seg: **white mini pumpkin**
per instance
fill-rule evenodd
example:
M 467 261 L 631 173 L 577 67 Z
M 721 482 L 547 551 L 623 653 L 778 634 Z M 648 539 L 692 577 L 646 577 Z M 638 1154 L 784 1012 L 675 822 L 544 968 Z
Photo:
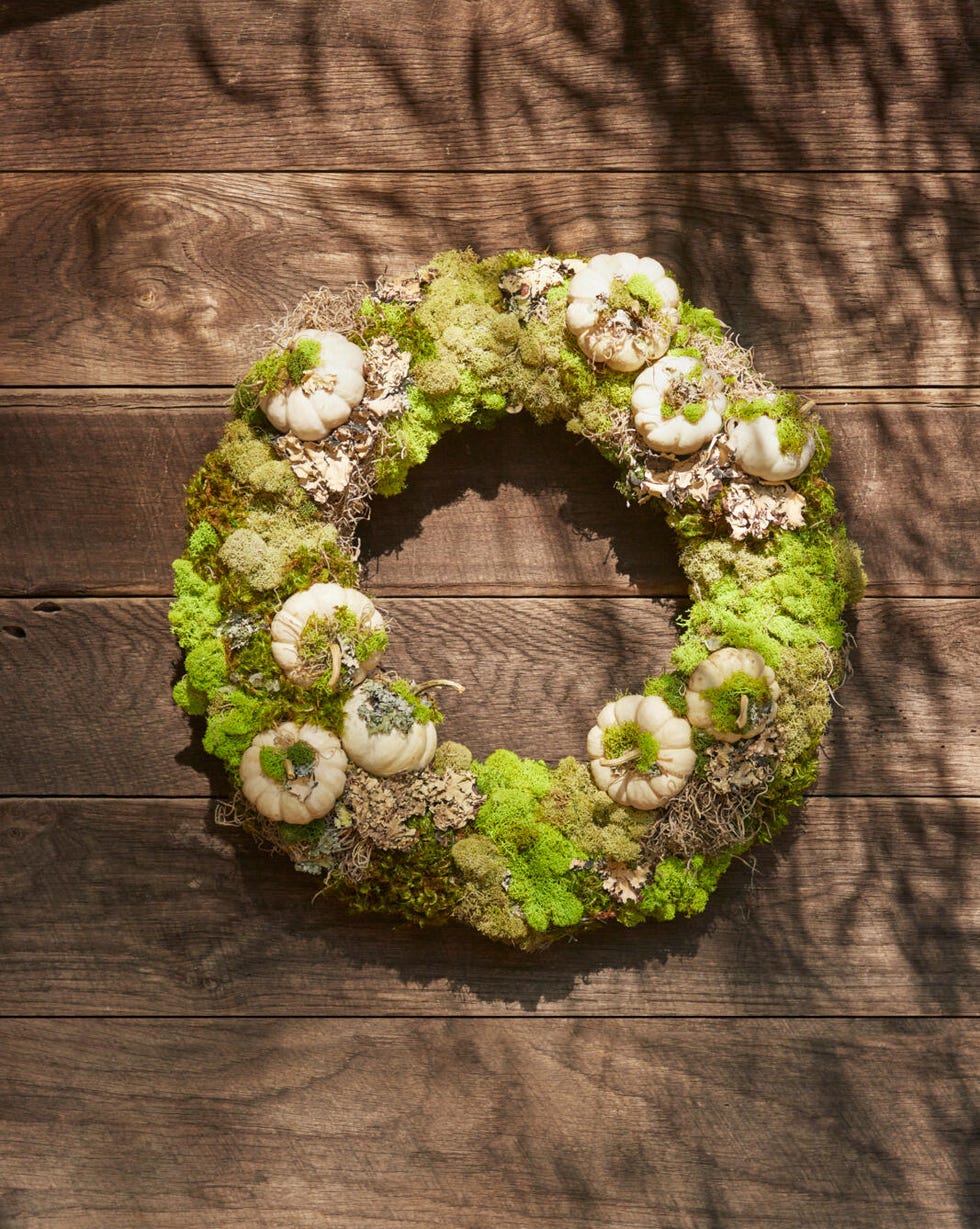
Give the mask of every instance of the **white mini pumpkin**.
M 632 372 L 666 352 L 678 321 L 680 290 L 657 260 L 628 253 L 617 253 L 594 256 L 569 282 L 569 295 L 566 311 L 566 325 L 582 350 L 596 363 L 603 363 L 614 371 Z M 622 310 L 609 313 L 608 298 L 614 279 L 626 283 L 635 275 L 642 275 L 650 282 L 662 301 L 662 308 L 641 322 Z
M 693 726 L 709 731 L 719 741 L 733 743 L 758 734 L 771 719 L 780 691 L 774 672 L 755 650 L 728 646 L 717 650 L 697 666 L 689 679 L 686 696 L 688 718 Z M 766 684 L 771 704 L 751 721 L 747 698 L 744 707 L 744 725 L 736 732 L 719 730 L 714 724 L 711 702 L 701 693 L 721 686 L 734 675 L 741 672 L 753 679 L 760 679 Z
M 310 618 L 330 619 L 340 607 L 347 607 L 358 620 L 359 626 L 367 633 L 384 630 L 383 619 L 371 600 L 360 591 L 333 583 L 319 582 L 290 596 L 274 617 L 270 628 L 272 653 L 277 663 L 289 681 L 300 687 L 310 686 L 323 671 L 312 671 L 300 656 L 300 640 Z M 376 668 L 384 650 L 351 667 L 348 685 L 352 686 L 360 682 Z
M 633 420 L 638 432 L 650 448 L 656 451 L 676 455 L 688 454 L 698 449 L 722 429 L 722 416 L 727 406 L 722 377 L 715 371 L 703 368 L 703 363 L 691 356 L 665 356 L 641 372 L 634 383 L 632 397 Z M 699 366 L 703 369 L 690 392 L 689 404 L 700 402 L 707 407 L 697 423 L 689 421 L 681 408 L 668 418 L 663 415 L 664 402 L 672 387 L 689 381 L 690 376 Z
M 692 732 L 689 722 L 674 713 L 662 698 L 656 696 L 628 695 L 604 705 L 587 737 L 587 751 L 594 783 L 617 803 L 642 810 L 651 810 L 661 807 L 681 790 L 694 767 L 696 756 L 691 744 Z M 616 765 L 606 760 L 603 734 L 608 728 L 632 722 L 657 740 L 659 747 L 656 763 L 657 773 L 632 771 L 628 764 Z
M 364 706 L 371 707 L 372 697 L 385 690 L 381 684 L 369 683 L 355 690 L 344 706 L 343 746 L 350 760 L 359 767 L 376 776 L 385 777 L 408 771 L 418 771 L 428 766 L 436 750 L 437 736 L 434 722 L 421 723 L 414 720 L 403 729 L 397 728 L 381 731 L 372 728 L 361 711 Z
M 739 467 L 746 472 L 767 482 L 777 483 L 784 482 L 801 474 L 809 464 L 815 452 L 816 440 L 811 432 L 800 453 L 784 452 L 779 443 L 777 422 L 769 415 L 762 415 L 749 420 L 731 419 L 726 426 L 727 438 Z
M 287 722 L 257 734 L 242 757 L 239 768 L 244 796 L 256 810 L 273 821 L 304 825 L 327 814 L 333 807 L 343 791 L 346 779 L 347 757 L 336 735 L 316 725 Z M 312 764 L 302 766 L 284 781 L 268 775 L 262 765 L 262 749 L 267 748 L 280 752 L 288 758 L 289 749 L 296 743 L 304 743 L 315 752 Z
M 282 432 L 291 431 L 299 440 L 312 441 L 324 438 L 331 430 L 345 422 L 364 396 L 364 352 L 338 332 L 307 329 L 298 333 L 294 341 L 309 339 L 320 343 L 320 353 L 316 366 L 306 373 L 299 384 L 288 383 L 282 391 L 260 399 L 260 406 L 272 425 Z

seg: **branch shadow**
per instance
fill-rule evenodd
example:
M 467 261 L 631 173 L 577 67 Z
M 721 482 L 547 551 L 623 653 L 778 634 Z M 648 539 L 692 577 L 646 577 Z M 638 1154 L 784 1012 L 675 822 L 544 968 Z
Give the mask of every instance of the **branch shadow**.
M 73 14 L 111 6 L 124 2 L 124 0 L 7 0 L 0 7 L 0 37 L 15 30 L 28 28 L 55 21 Z
M 414 471 L 404 492 L 378 502 L 361 532 L 362 556 L 367 584 L 395 591 L 413 576 L 437 591 L 460 569 L 472 583 L 512 594 L 525 584 L 528 593 L 592 591 L 667 596 L 686 594 L 686 585 L 678 564 L 674 539 L 658 504 L 629 507 L 612 492 L 615 470 L 597 458 L 594 448 L 554 423 L 541 428 L 523 413 L 504 420 L 491 432 L 459 431 L 441 439 L 431 463 Z M 511 553 L 497 538 L 510 533 L 516 538 L 522 575 L 515 575 Z M 530 522 L 531 503 L 544 505 L 544 514 Z M 481 532 L 481 518 L 490 528 Z M 594 551 L 588 543 L 602 543 Z

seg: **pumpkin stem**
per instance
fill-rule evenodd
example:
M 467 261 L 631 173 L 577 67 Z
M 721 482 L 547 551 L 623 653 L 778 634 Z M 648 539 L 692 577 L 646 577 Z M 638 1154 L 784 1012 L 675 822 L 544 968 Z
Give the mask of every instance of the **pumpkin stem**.
M 331 674 L 327 686 L 331 691 L 335 688 L 340 678 L 342 666 L 342 657 L 341 648 L 338 642 L 334 641 L 329 646 L 331 656 L 332 666 Z
M 599 761 L 600 766 L 610 768 L 622 766 L 635 760 L 639 759 L 642 753 L 639 748 L 635 748 L 614 759 L 602 758 Z
M 448 687 L 462 694 L 465 690 L 464 686 L 457 682 L 446 679 L 432 679 L 417 685 L 413 689 L 417 695 L 438 687 Z

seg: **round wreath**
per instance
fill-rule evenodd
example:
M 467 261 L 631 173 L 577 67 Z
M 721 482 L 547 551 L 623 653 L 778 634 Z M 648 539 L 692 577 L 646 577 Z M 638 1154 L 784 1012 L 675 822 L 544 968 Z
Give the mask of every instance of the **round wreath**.
M 187 658 L 173 697 L 189 714 L 206 716 L 205 749 L 225 763 L 235 795 L 218 807 L 218 822 L 240 825 L 354 911 L 384 912 L 422 924 L 458 919 L 494 939 L 525 947 L 611 919 L 627 925 L 700 912 L 733 857 L 778 832 L 815 778 L 817 749 L 846 660 L 843 609 L 861 597 L 865 576 L 822 473 L 830 443 L 810 404 L 768 383 L 710 310 L 693 307 L 658 261 L 623 253 L 581 259 L 511 251 L 481 261 L 471 252 L 448 251 L 411 277 L 308 295 L 278 331 L 277 346 L 252 366 L 233 393 L 233 421 L 188 487 L 189 542 L 174 566 L 176 596 L 169 619 Z M 375 494 L 395 494 L 444 433 L 468 424 L 485 429 L 518 410 L 582 435 L 619 469 L 618 488 L 629 502 L 663 501 L 692 594 L 669 670 L 648 677 L 639 692 L 610 699 L 582 735 L 587 763 L 569 757 L 554 767 L 499 749 L 478 763 L 461 743 L 437 740 L 436 687 L 447 681 L 404 679 L 380 667 L 389 641 L 382 614 L 359 588 L 357 528 Z

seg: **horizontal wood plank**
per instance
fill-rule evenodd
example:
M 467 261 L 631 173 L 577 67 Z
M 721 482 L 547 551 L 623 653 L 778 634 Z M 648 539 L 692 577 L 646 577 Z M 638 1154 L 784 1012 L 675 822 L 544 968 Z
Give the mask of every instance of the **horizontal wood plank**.
M 613 472 L 593 451 L 556 426 L 540 430 L 525 417 L 509 419 L 491 434 L 466 432 L 447 438 L 396 500 L 379 500 L 363 534 L 365 584 L 376 594 L 427 595 L 676 595 L 686 593 L 672 537 L 654 505 L 630 509 L 611 487 Z M 224 394 L 190 390 L 70 390 L 0 393 L 0 536 L 6 545 L 0 576 L 0 592 L 9 595 L 155 595 L 171 589 L 170 561 L 184 548 L 183 486 L 221 434 Z M 899 392 L 834 390 L 814 394 L 836 442 L 830 471 L 852 537 L 864 547 L 871 595 L 980 596 L 980 513 L 972 451 L 949 443 L 976 437 L 980 420 L 980 390 L 914 390 Z
M 571 0 L 426 3 L 408 0 L 393 10 L 384 0 L 325 6 L 309 1 L 271 8 L 264 0 L 178 0 L 165 6 L 144 0 L 15 0 L 0 9 L 0 35 L 4 35 L 4 166 L 44 169 L 334 169 L 533 169 L 655 166 L 662 169 L 976 168 L 974 133 L 977 101 L 969 6 L 815 1 L 804 10 L 775 3 L 730 4 L 693 0 L 681 6 Z
M 965 1022 L 727 1021 L 673 1024 L 632 1021 L 328 1021 L 224 1022 L 6 1022 L 0 1025 L 0 1064 L 8 1089 L 0 1146 L 4 1221 L 13 1229 L 101 1229 L 108 1224 L 173 1229 L 251 1225 L 267 1229 L 387 1229 L 451 1224 L 459 1229 L 590 1226 L 621 1229 L 712 1225 L 810 1229 L 827 1226 L 953 1229 L 970 1223 L 971 1106 L 966 1082 L 977 1057 L 976 1026 Z
M 240 374 L 268 326 L 310 289 L 411 269 L 442 248 L 471 246 L 484 253 L 510 247 L 651 252 L 671 266 L 694 301 L 711 306 L 755 349 L 758 365 L 778 383 L 817 386 L 975 385 L 980 383 L 980 293 L 971 256 L 980 237 L 978 177 L 969 175 L 754 175 L 677 173 L 615 175 L 249 174 L 13 174 L 0 176 L 6 259 L 0 267 L 0 312 L 6 339 L 0 358 L 0 383 L 12 385 L 227 385 Z
M 198 745 L 198 727 L 170 703 L 170 685 L 179 676 L 177 650 L 168 632 L 165 599 L 0 599 L 0 727 L 5 733 L 5 754 L 0 766 L 0 793 L 31 795 L 197 796 L 222 787 L 222 775 Z M 390 598 L 382 604 L 394 639 L 386 663 L 414 678 L 456 678 L 468 688 L 462 697 L 445 691 L 443 736 L 464 741 L 480 756 L 501 745 L 549 760 L 583 753 L 584 737 L 603 701 L 665 668 L 677 637 L 672 622 L 680 603 L 636 598 L 570 599 Z M 870 599 L 856 613 L 855 677 L 841 692 L 842 709 L 831 723 L 818 791 L 832 795 L 975 795 L 978 742 L 973 681 L 980 669 L 976 599 Z
M 966 799 L 812 799 L 799 823 L 751 860 L 730 870 L 702 917 L 629 930 L 613 925 L 529 957 L 492 944 L 459 925 L 425 932 L 384 919 L 350 918 L 339 907 L 312 901 L 319 882 L 258 849 L 243 833 L 213 826 L 207 800 L 104 800 L 76 799 L 8 799 L 0 803 L 0 949 L 3 963 L 0 1010 L 4 1014 L 432 1015 L 605 1015 L 656 1016 L 969 1014 L 976 1007 L 979 869 L 975 839 L 980 802 Z

